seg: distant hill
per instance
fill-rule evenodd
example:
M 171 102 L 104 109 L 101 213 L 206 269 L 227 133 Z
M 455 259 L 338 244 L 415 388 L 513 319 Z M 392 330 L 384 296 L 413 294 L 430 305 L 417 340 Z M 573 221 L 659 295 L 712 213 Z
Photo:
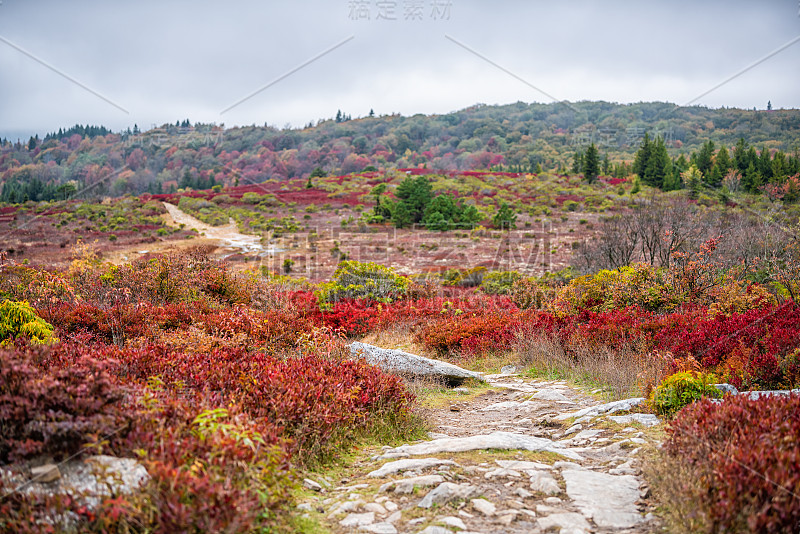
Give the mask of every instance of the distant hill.
M 182 121 L 143 132 L 135 130 L 110 134 L 103 126 L 77 126 L 23 144 L 0 140 L 0 180 L 5 201 L 44 200 L 67 197 L 83 190 L 83 196 L 96 196 L 171 192 L 181 188 L 205 189 L 217 184 L 225 186 L 307 177 L 316 169 L 318 174 L 349 174 L 373 167 L 378 170 L 419 167 L 443 170 L 490 170 L 520 172 L 565 171 L 571 166 L 573 154 L 594 142 L 601 155 L 612 163 L 631 162 L 644 134 L 664 138 L 671 158 L 699 150 L 707 140 L 730 149 L 741 139 L 760 150 L 779 150 L 796 157 L 800 149 L 800 110 L 766 111 L 693 107 L 684 108 L 666 103 L 615 104 L 603 102 L 543 104 L 479 105 L 445 115 L 383 116 L 352 119 L 339 111 L 336 118 L 301 129 L 280 129 L 264 126 L 230 128 Z

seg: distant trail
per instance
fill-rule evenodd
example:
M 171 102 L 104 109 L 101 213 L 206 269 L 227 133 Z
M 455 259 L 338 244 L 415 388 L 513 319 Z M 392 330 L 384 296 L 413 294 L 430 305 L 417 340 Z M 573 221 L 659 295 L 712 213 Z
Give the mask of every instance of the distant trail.
M 248 235 L 240 233 L 236 224 L 233 220 L 229 218 L 229 223 L 223 226 L 211 226 L 184 212 L 172 204 L 163 201 L 164 206 L 170 215 L 166 223 L 176 227 L 183 224 L 188 228 L 194 228 L 200 233 L 205 234 L 205 238 L 212 241 L 217 241 L 222 248 L 230 249 L 247 253 L 272 254 L 279 250 L 271 246 L 266 248 L 262 246 L 260 236 Z

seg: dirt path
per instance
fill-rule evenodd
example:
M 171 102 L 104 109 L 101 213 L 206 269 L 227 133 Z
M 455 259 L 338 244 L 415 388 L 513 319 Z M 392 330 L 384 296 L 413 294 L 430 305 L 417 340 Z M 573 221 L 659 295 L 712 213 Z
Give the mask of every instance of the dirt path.
M 178 226 L 182 224 L 189 228 L 194 228 L 208 240 L 213 241 L 222 248 L 245 253 L 269 253 L 272 249 L 262 247 L 260 236 L 241 234 L 234 220 L 229 220 L 228 224 L 221 226 L 211 226 L 180 210 L 177 206 L 164 202 L 163 206 L 167 209 L 169 217 L 168 222 L 171 226 Z
M 553 532 L 572 534 L 593 532 L 648 533 L 661 529 L 646 498 L 648 491 L 639 469 L 642 448 L 653 444 L 655 433 L 647 428 L 657 422 L 653 416 L 634 413 L 636 401 L 605 404 L 563 382 L 525 379 L 515 375 L 491 375 L 486 378 L 493 388 L 479 396 L 432 410 L 427 414 L 434 427 L 429 440 L 375 451 L 371 458 L 354 466 L 352 476 L 344 480 L 309 479 L 306 485 L 320 492 L 298 508 L 328 525 L 335 532 L 347 532 L 448 534 L 452 532 L 498 534 Z

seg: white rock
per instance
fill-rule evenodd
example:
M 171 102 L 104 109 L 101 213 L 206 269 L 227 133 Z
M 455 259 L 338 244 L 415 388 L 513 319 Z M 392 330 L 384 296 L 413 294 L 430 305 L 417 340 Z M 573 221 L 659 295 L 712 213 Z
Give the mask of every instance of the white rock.
M 558 391 L 550 389 L 545 389 L 538 392 L 531 397 L 537 400 L 552 401 L 564 401 L 571 402 L 567 397 Z
M 515 494 L 524 499 L 526 499 L 532 497 L 533 495 L 532 493 L 523 488 L 518 488 L 515 490 Z
M 560 494 L 561 490 L 555 478 L 547 471 L 533 471 L 530 480 L 530 486 L 532 490 L 550 495 Z
M 549 505 L 557 505 L 562 503 L 561 499 L 557 497 L 547 497 L 549 498 L 545 498 L 544 502 Z
M 475 486 L 467 484 L 458 484 L 447 482 L 443 482 L 436 488 L 432 490 L 419 502 L 417 506 L 423 508 L 429 508 L 434 504 L 444 504 L 456 499 L 468 499 L 480 493 Z
M 308 489 L 318 492 L 322 490 L 322 486 L 318 483 L 308 478 L 303 479 L 303 486 Z
M 350 514 L 339 522 L 340 526 L 345 527 L 357 527 L 370 525 L 375 522 L 374 513 L 369 511 L 368 513 L 354 514 L 356 513 Z
M 425 458 L 423 459 L 407 459 L 399 460 L 387 463 L 377 470 L 370 472 L 367 476 L 374 478 L 378 478 L 405 471 L 414 470 L 418 470 L 443 465 L 458 465 L 451 460 L 444 460 L 436 458 Z
M 552 469 L 552 466 L 543 463 L 530 461 L 510 460 L 496 460 L 496 463 L 501 467 L 507 469 L 511 469 L 519 471 L 546 470 Z
M 415 487 L 428 487 L 437 485 L 445 481 L 441 475 L 427 475 L 394 481 L 394 493 L 407 494 L 412 493 Z
M 580 431 L 577 435 L 572 438 L 574 440 L 578 440 L 591 438 L 601 434 L 604 431 L 595 429 L 588 429 Z
M 625 411 L 629 410 L 633 407 L 645 402 L 646 398 L 630 398 L 590 407 L 574 412 L 564 413 L 556 416 L 554 420 L 564 420 L 572 418 L 579 418 L 585 416 L 595 416 L 607 413 L 614 413 L 618 411 Z
M 597 526 L 602 528 L 617 529 L 630 528 L 643 521 L 635 502 L 640 498 L 639 482 L 635 477 L 628 475 L 613 475 L 586 470 L 567 469 L 562 471 L 562 475 L 566 481 L 567 493 L 577 507 L 587 518 L 591 518 Z
M 517 369 L 516 366 L 512 365 L 506 365 L 508 366 L 503 366 L 500 371 L 501 376 L 502 375 L 510 375 L 516 373 Z
M 514 477 L 518 478 L 522 476 L 520 472 L 512 469 L 502 468 L 496 468 L 486 472 L 484 476 L 487 480 L 496 477 L 503 477 L 505 478 L 510 477 Z
M 493 516 L 496 512 L 496 506 L 488 500 L 481 498 L 476 499 L 472 499 L 471 503 L 474 509 L 486 516 Z
M 385 522 L 380 523 L 376 523 L 371 525 L 360 526 L 358 529 L 359 532 L 368 532 L 374 534 L 397 534 L 397 529 L 391 523 Z
M 404 375 L 443 377 L 450 382 L 461 382 L 466 379 L 471 378 L 484 381 L 482 374 L 467 370 L 448 363 L 412 354 L 398 350 L 385 349 L 354 341 L 350 346 L 351 357 L 364 359 L 368 363 L 379 367 L 389 372 Z
M 364 507 L 365 512 L 373 512 L 379 516 L 383 516 L 387 514 L 387 509 L 380 504 L 372 502 L 374 503 L 367 503 Z
M 621 424 L 629 424 L 632 422 L 637 422 L 647 427 L 658 425 L 661 421 L 658 417 L 652 414 L 634 413 L 630 414 L 617 416 L 608 416 L 607 418 L 612 421 Z
M 466 530 L 466 525 L 460 518 L 452 516 L 448 516 L 437 520 L 450 527 L 462 530 Z
M 591 526 L 581 514 L 572 512 L 556 513 L 537 519 L 537 523 L 540 529 L 544 531 L 552 529 L 558 529 L 563 534 L 577 534 L 591 531 Z
M 386 501 L 382 503 L 386 510 L 392 513 L 398 510 L 398 505 L 392 501 L 386 500 L 388 501 Z
M 491 434 L 457 438 L 442 439 L 410 445 L 404 445 L 388 451 L 380 458 L 391 458 L 403 455 L 418 455 L 435 454 L 445 452 L 462 452 L 486 449 L 521 450 L 551 452 L 576 460 L 583 459 L 578 453 L 568 449 L 562 444 L 556 443 L 549 439 L 522 435 L 498 431 Z M 372 474 L 380 471 L 370 473 L 370 476 L 384 476 Z
M 386 522 L 394 524 L 402 519 L 402 512 L 398 510 L 398 511 L 393 512 L 386 520 Z
M 311 511 L 313 510 L 313 506 L 309 503 L 301 503 L 296 506 L 297 511 Z
M 533 407 L 536 407 L 536 403 L 529 401 L 520 402 L 514 401 L 502 401 L 504 402 L 495 403 L 487 406 L 479 410 L 484 412 L 493 411 L 502 411 L 522 409 L 529 409 Z
M 438 526 L 432 525 L 427 527 L 423 530 L 418 533 L 420 534 L 452 534 L 450 530 L 446 528 Z
M 574 433 L 579 431 L 583 428 L 581 424 L 573 424 L 572 426 L 567 429 L 564 433 L 564 436 L 566 436 Z

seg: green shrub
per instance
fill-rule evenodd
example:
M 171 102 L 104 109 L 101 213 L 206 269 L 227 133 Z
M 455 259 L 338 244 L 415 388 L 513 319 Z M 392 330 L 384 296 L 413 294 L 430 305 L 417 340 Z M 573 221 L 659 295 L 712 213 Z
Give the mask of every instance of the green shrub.
M 483 279 L 479 289 L 485 293 L 491 295 L 502 295 L 509 294 L 515 282 L 522 278 L 521 272 L 513 271 L 496 271 L 487 274 Z
M 22 335 L 37 344 L 44 344 L 53 342 L 53 327 L 36 314 L 35 310 L 25 301 L 20 302 L 8 300 L 4 300 L 0 306 L 0 345 L 6 345 Z
M 322 284 L 316 294 L 322 308 L 329 308 L 331 303 L 344 299 L 368 299 L 380 302 L 388 303 L 403 297 L 406 293 L 411 283 L 409 278 L 399 275 L 392 269 L 372 262 L 342 261 L 335 272 L 332 281 Z
M 650 402 L 657 414 L 671 416 L 685 406 L 705 397 L 714 398 L 721 398 L 723 393 L 712 384 L 715 380 L 713 375 L 688 371 L 674 374 L 666 378 L 651 394 Z

